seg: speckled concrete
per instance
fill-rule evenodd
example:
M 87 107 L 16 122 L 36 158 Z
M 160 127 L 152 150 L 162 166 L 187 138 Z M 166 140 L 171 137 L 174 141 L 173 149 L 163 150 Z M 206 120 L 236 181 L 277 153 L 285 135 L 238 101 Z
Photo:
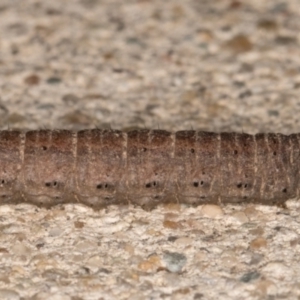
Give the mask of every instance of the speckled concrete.
M 72 0 L 68 1 L 0 0 L 0 127 L 25 129 L 52 128 L 78 129 L 95 127 L 124 129 L 135 128 L 195 129 L 221 131 L 232 130 L 253 133 L 263 131 L 290 133 L 300 131 L 300 50 L 299 46 L 300 24 L 300 1 L 260 1 L 134 0 Z M 287 202 L 287 209 L 255 205 L 225 206 L 204 205 L 196 208 L 176 205 L 160 206 L 149 213 L 134 207 L 112 207 L 98 212 L 79 205 L 60 206 L 49 210 L 26 205 L 0 206 L 0 299 L 285 299 L 300 299 L 300 254 L 300 204 L 296 200 Z

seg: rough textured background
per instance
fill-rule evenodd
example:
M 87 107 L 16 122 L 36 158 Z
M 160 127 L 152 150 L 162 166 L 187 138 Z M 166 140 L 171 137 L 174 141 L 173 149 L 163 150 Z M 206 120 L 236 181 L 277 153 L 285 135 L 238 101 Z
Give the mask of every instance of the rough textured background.
M 27 0 L 0 0 L 0 128 L 65 128 L 74 129 L 99 127 L 124 129 L 150 127 L 172 130 L 193 128 L 218 131 L 231 130 L 248 132 L 271 131 L 286 133 L 299 132 L 300 90 L 300 1 L 269 0 L 228 1 L 190 0 L 181 1 L 129 0 L 53 0 L 49 1 Z M 112 207 L 98 212 L 79 205 L 69 205 L 46 210 L 27 205 L 0 206 L 0 299 L 257 299 L 300 299 L 300 224 L 300 204 L 296 201 L 288 201 L 288 209 L 252 205 L 219 207 L 207 205 L 195 208 L 175 205 L 162 206 L 150 212 L 135 207 Z

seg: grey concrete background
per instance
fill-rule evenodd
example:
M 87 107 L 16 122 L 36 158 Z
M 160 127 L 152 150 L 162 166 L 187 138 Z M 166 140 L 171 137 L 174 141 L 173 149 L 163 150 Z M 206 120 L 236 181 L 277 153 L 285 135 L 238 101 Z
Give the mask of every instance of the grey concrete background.
M 93 127 L 124 129 L 137 128 L 192 129 L 219 131 L 242 131 L 250 133 L 265 131 L 288 133 L 299 132 L 300 49 L 299 44 L 300 20 L 300 2 L 295 0 L 287 1 L 220 1 L 91 0 L 49 1 L 27 0 L 0 0 L 0 125 L 2 129 L 10 128 L 25 129 L 56 128 L 80 129 Z M 300 270 L 299 255 L 300 245 L 299 205 L 296 200 L 288 202 L 288 209 L 250 205 L 220 207 L 207 205 L 196 208 L 174 205 L 159 207 L 149 213 L 135 207 L 111 207 L 102 211 L 95 211 L 79 205 L 66 205 L 48 210 L 26 205 L 0 206 L 0 299 L 266 299 L 300 299 Z

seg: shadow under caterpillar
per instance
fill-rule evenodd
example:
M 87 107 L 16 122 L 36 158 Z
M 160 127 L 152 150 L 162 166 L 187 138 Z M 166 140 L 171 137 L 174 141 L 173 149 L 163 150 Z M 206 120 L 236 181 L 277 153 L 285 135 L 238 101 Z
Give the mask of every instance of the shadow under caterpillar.
M 62 203 L 80 203 L 96 208 L 101 208 L 111 204 L 135 204 L 149 209 L 159 204 L 171 202 L 197 205 L 207 203 L 231 203 L 252 202 L 271 205 L 283 205 L 287 199 L 298 197 L 300 188 L 299 176 L 300 134 L 287 135 L 271 133 L 251 135 L 243 133 L 219 133 L 196 131 L 179 131 L 174 133 L 162 130 L 138 130 L 126 132 L 115 130 L 106 130 L 94 129 L 75 132 L 66 130 L 43 130 L 23 132 L 19 131 L 0 131 L 0 204 L 29 203 L 47 207 Z

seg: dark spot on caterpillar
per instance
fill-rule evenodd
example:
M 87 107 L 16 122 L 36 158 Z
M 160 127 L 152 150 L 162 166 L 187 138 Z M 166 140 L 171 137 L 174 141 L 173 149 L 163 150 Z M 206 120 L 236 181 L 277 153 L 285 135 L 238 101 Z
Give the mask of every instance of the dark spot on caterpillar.
M 199 185 L 199 182 L 193 182 L 193 186 L 196 187 L 200 186 Z
M 283 193 L 287 193 L 287 188 L 284 188 L 282 191 Z
M 145 152 L 147 151 L 147 148 L 143 147 L 145 148 L 142 148 L 142 151 Z
M 275 152 L 274 150 L 273 155 L 276 156 L 277 154 L 276 150 Z
M 200 199 L 205 199 L 207 197 L 205 196 L 200 196 Z
M 45 185 L 46 187 L 50 187 L 53 186 L 55 186 L 53 187 L 58 186 L 58 182 L 57 181 L 53 181 L 53 183 L 51 182 L 46 182 Z
M 244 188 L 247 188 L 248 186 L 248 184 L 246 184 L 245 183 Z
M 102 184 L 99 184 L 95 187 L 98 189 L 102 189 Z
M 191 153 L 195 153 L 195 149 L 191 148 L 190 152 L 191 150 Z
M 202 181 L 201 180 L 200 185 L 203 185 L 204 183 L 204 181 Z
M 47 147 L 45 146 L 40 147 L 42 148 L 42 150 L 46 151 L 47 149 Z
M 238 151 L 236 150 L 234 150 L 234 155 L 237 155 L 238 153 Z
M 146 184 L 145 186 L 146 188 L 150 188 L 152 185 L 154 187 L 158 185 L 158 182 L 154 181 L 151 183 L 151 182 Z
M 241 188 L 242 187 L 242 183 L 238 183 L 237 186 L 237 188 Z
M 104 188 L 108 188 L 108 184 L 106 183 L 104 186 Z
M 5 184 L 5 180 L 3 178 L 1 181 L 1 184 Z

